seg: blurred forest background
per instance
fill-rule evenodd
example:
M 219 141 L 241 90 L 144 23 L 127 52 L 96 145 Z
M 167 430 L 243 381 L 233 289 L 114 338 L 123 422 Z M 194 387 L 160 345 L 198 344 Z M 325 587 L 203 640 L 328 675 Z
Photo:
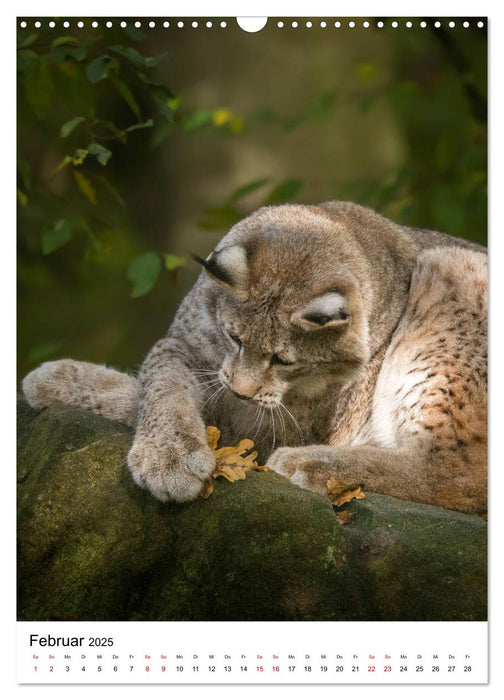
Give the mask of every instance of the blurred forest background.
M 234 222 L 262 205 L 290 201 L 310 203 L 346 198 L 368 206 L 401 223 L 436 229 L 485 243 L 487 220 L 486 185 L 487 160 L 486 29 L 462 25 L 420 28 L 416 19 L 412 28 L 384 26 L 350 27 L 346 18 L 338 30 L 330 19 L 323 29 L 318 18 L 309 29 L 301 19 L 297 29 L 272 19 L 257 35 L 243 32 L 233 18 L 222 21 L 198 19 L 198 28 L 157 19 L 152 29 L 144 17 L 139 29 L 131 19 L 123 29 L 115 17 L 109 29 L 101 18 L 95 28 L 87 17 L 81 29 L 73 17 L 65 29 L 62 20 L 42 20 L 39 28 L 31 18 L 18 33 L 18 367 L 20 377 L 41 361 L 67 356 L 135 370 L 153 343 L 164 335 L 180 301 L 200 272 L 188 255 L 193 251 L 205 257 Z

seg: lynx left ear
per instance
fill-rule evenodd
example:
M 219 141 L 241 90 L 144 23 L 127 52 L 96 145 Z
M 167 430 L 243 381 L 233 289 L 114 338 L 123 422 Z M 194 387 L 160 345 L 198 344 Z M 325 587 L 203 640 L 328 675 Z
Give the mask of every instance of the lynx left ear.
M 342 328 L 348 325 L 350 321 L 350 311 L 348 301 L 341 293 L 331 291 L 317 297 L 299 311 L 295 312 L 291 318 L 291 322 L 307 330 L 314 330 L 324 328 L 333 328 L 337 327 Z
M 209 276 L 215 281 L 226 288 L 241 300 L 246 300 L 248 296 L 247 286 L 248 280 L 248 267 L 246 250 L 242 247 L 238 245 L 226 247 L 213 251 L 205 260 L 195 255 L 194 259 L 202 265 Z

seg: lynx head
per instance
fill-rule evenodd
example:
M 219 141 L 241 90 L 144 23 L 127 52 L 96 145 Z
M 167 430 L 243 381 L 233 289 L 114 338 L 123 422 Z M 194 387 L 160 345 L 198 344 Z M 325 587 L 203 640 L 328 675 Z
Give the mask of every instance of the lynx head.
M 343 384 L 355 376 L 369 356 L 366 319 L 363 309 L 363 294 L 367 294 L 366 285 L 359 280 L 363 273 L 362 262 L 355 259 L 355 249 L 345 240 L 344 231 L 314 206 L 285 205 L 263 209 L 236 225 L 205 260 L 197 258 L 208 274 L 207 286 L 225 351 L 219 375 L 220 381 L 240 398 L 254 401 L 266 407 L 275 408 L 290 391 L 306 395 L 319 394 L 329 384 Z

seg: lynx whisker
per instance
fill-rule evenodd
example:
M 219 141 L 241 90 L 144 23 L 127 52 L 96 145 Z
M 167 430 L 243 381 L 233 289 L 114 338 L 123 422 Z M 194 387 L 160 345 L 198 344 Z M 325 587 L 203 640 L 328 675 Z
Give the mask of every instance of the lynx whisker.
M 300 440 L 301 440 L 301 444 L 304 444 L 304 436 L 302 432 L 301 428 L 298 422 L 289 410 L 282 401 L 279 401 L 279 406 L 284 409 L 288 415 L 291 419 L 299 434 Z
M 262 426 L 263 421 L 265 413 L 265 410 L 263 406 L 259 406 L 259 421 L 255 432 L 252 439 L 254 441 L 259 433 Z
M 276 406 L 275 406 L 273 410 L 277 412 L 277 414 L 279 421 L 280 427 L 282 431 L 283 437 L 282 443 L 284 446 L 287 442 L 286 428 L 285 421 L 280 409 L 280 405 Z
M 261 408 L 258 404 L 256 408 L 255 418 L 253 423 L 250 428 L 250 432 L 252 432 L 258 421 L 260 413 L 260 408 Z
M 208 408 L 210 409 L 210 406 L 215 403 L 217 399 L 222 393 L 226 388 L 225 386 L 221 385 L 221 387 L 214 390 L 212 394 L 208 397 L 203 405 L 203 409 L 209 404 Z
M 218 379 L 213 378 L 213 379 L 202 381 L 199 382 L 199 386 L 204 387 L 205 387 L 205 390 L 213 386 L 223 385 L 222 384 L 222 382 Z
M 276 442 L 276 434 L 275 427 L 274 412 L 272 408 L 270 410 L 270 416 L 273 433 L 273 434 L 272 452 L 275 448 Z

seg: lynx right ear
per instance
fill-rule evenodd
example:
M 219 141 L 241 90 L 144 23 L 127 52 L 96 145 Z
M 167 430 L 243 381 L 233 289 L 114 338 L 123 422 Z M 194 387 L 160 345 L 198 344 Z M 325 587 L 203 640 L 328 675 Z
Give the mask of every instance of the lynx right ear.
M 245 249 L 238 245 L 233 245 L 213 251 L 205 260 L 195 255 L 194 259 L 202 265 L 209 276 L 216 282 L 227 289 L 241 300 L 246 300 L 248 297 L 247 285 L 248 281 L 248 271 L 247 254 Z

